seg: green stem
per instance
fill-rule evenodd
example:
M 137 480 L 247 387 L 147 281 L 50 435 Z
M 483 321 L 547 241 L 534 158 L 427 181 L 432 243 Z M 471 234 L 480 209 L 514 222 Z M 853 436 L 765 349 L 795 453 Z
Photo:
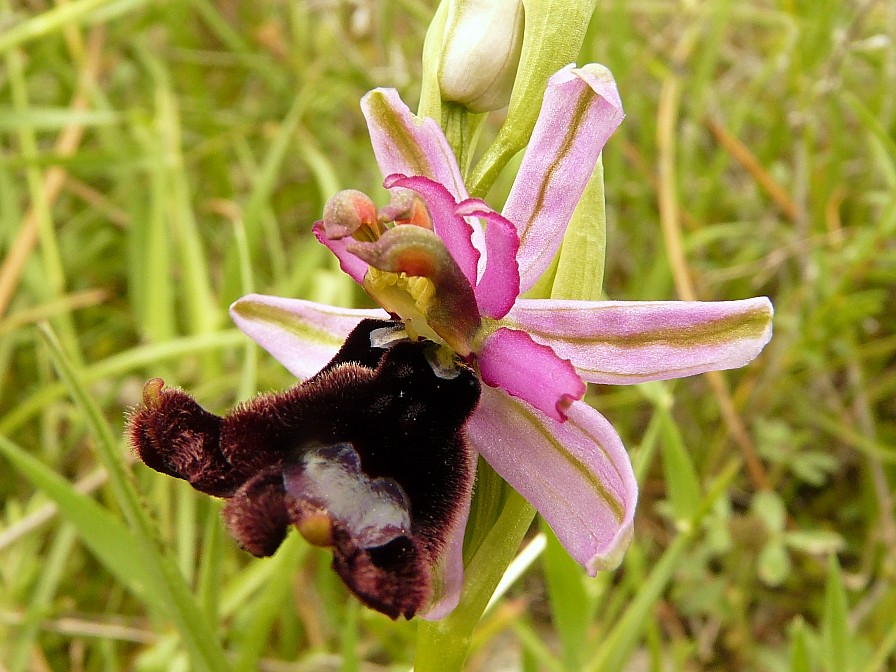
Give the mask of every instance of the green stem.
M 469 153 L 469 138 L 467 118 L 468 114 L 466 108 L 456 103 L 443 102 L 441 110 L 441 117 L 443 129 L 460 167 L 466 167 Z
M 465 568 L 465 581 L 458 606 L 452 613 L 441 621 L 421 622 L 417 637 L 418 643 L 414 672 L 452 672 L 461 670 L 471 643 L 473 631 L 505 570 L 513 559 L 525 534 L 529 528 L 535 514 L 534 508 L 517 492 L 510 490 L 501 514 Z
M 514 155 L 524 147 L 528 136 L 524 139 L 520 136 L 515 136 L 509 140 L 499 137 L 488 149 L 483 157 L 476 166 L 472 177 L 468 180 L 467 185 L 471 196 L 482 198 L 486 196 L 503 169 Z

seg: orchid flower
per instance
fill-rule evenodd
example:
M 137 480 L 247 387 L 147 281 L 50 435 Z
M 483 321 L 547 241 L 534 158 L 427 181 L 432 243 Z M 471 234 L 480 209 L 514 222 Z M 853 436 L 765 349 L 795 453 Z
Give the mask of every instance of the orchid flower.
M 604 146 L 624 116 L 613 77 L 603 66 L 565 67 L 549 80 L 539 118 L 502 213 L 469 196 L 445 135 L 433 120 L 416 118 L 392 89 L 374 89 L 361 100 L 374 151 L 393 201 L 381 209 L 360 192 L 344 192 L 332 198 L 313 232 L 338 258 L 342 269 L 360 283 L 385 310 L 353 310 L 280 297 L 249 295 L 235 302 L 230 311 L 236 324 L 301 380 L 316 374 L 363 319 L 390 319 L 395 327 L 371 333 L 371 347 L 386 349 L 404 341 L 432 343 L 436 353 L 430 357 L 435 375 L 447 379 L 472 369 L 481 381 L 481 398 L 465 424 L 466 441 L 512 486 L 534 505 L 571 555 L 591 573 L 617 566 L 630 541 L 638 489 L 627 453 L 617 432 L 599 412 L 582 401 L 587 383 L 624 384 L 667 379 L 741 366 L 756 357 L 771 336 L 772 307 L 767 297 L 725 302 L 651 302 L 550 300 L 524 296 L 550 264 Z M 444 544 L 432 561 L 433 587 L 417 611 L 430 619 L 442 617 L 456 605 L 462 581 L 461 549 L 470 488 L 451 486 L 467 498 L 444 522 Z

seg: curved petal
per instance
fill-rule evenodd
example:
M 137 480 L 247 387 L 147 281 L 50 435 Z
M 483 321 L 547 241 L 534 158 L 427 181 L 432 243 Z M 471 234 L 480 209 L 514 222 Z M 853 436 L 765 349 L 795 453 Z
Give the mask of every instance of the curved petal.
M 485 248 L 487 252 L 485 267 L 479 282 L 475 287 L 475 293 L 481 314 L 497 320 L 507 314 L 519 294 L 519 270 L 515 259 L 519 248 L 519 239 L 514 225 L 479 199 L 469 199 L 457 205 L 456 213 L 468 217 L 483 217 L 488 223 L 485 232 Z
M 368 268 L 367 263 L 357 257 L 345 248 L 353 239 L 349 237 L 338 239 L 332 239 L 328 238 L 325 232 L 323 222 L 319 221 L 313 225 L 312 230 L 317 240 L 331 251 L 337 259 L 343 272 L 350 276 L 357 282 L 361 284 Z
M 480 253 L 472 241 L 474 234 L 482 236 L 481 225 L 474 219 L 475 226 L 456 213 L 457 201 L 445 186 L 426 177 L 409 177 L 398 174 L 391 174 L 384 180 L 384 187 L 388 189 L 399 188 L 411 189 L 422 197 L 430 212 L 434 232 L 440 237 L 472 287 L 476 285 L 477 269 Z
M 349 333 L 365 318 L 388 319 L 388 315 L 383 310 L 363 310 L 340 308 L 297 299 L 252 294 L 241 298 L 231 305 L 230 314 L 237 327 L 245 333 L 273 356 L 299 379 L 306 379 L 315 374 L 330 361 L 342 345 Z
M 528 291 L 549 265 L 560 244 L 566 227 L 579 201 L 605 143 L 621 122 L 624 115 L 613 75 L 604 67 L 594 63 L 579 69 L 567 67 L 553 75 L 549 81 L 539 117 L 503 212 L 504 216 L 517 226 L 521 243 L 518 259 L 520 267 L 521 291 Z
M 467 197 L 467 192 L 454 155 L 441 129 L 432 119 L 416 117 L 404 103 L 394 89 L 377 88 L 367 93 L 361 100 L 361 108 L 366 119 L 375 156 L 384 177 L 396 173 L 414 176 L 425 176 L 445 186 L 458 201 Z
M 740 367 L 756 357 L 771 337 L 773 309 L 767 297 L 758 297 L 744 300 L 721 302 L 645 302 L 608 301 L 594 302 L 519 299 L 504 321 L 530 333 L 535 341 L 550 346 L 559 356 L 568 358 L 586 381 L 607 384 L 625 384 L 682 377 L 710 371 Z
M 586 390 L 586 386 L 569 361 L 558 357 L 550 347 L 535 342 L 524 332 L 502 327 L 487 337 L 477 356 L 482 380 L 488 385 L 501 389 L 514 396 L 524 400 L 556 420 L 561 421 L 566 420 L 566 410 L 573 401 L 581 399 Z
M 483 387 L 480 405 L 467 422 L 467 434 L 472 444 L 501 476 L 533 504 L 548 523 L 571 556 L 586 568 L 591 575 L 617 566 L 630 541 L 637 498 L 637 485 L 628 456 L 617 433 L 603 416 L 583 402 L 574 402 L 569 409 L 569 420 L 561 423 L 499 390 Z

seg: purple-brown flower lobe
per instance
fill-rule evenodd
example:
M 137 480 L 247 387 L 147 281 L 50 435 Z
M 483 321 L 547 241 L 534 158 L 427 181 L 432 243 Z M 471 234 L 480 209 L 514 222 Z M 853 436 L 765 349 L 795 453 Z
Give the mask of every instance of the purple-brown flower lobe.
M 398 341 L 385 348 L 371 346 L 371 332 L 394 327 L 394 323 L 366 319 L 354 331 L 334 359 L 316 376 L 283 392 L 263 394 L 237 407 L 222 418 L 206 411 L 186 392 L 166 387 L 156 378 L 145 385 L 144 404 L 133 411 L 128 420 L 128 438 L 141 459 L 154 470 L 185 480 L 202 492 L 227 498 L 222 517 L 241 547 L 257 556 L 271 555 L 284 539 L 291 523 L 312 543 L 333 547 L 334 567 L 352 591 L 368 605 L 392 617 L 414 615 L 432 600 L 432 572 L 445 550 L 448 531 L 456 525 L 473 476 L 473 457 L 464 439 L 463 424 L 478 402 L 480 388 L 475 374 L 461 365 L 448 379 L 431 364 L 431 343 Z

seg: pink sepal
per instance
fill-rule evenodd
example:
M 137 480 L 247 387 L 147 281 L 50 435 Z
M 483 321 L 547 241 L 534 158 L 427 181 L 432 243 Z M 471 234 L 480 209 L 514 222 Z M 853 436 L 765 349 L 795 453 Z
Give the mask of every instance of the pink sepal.
M 561 423 L 498 389 L 483 387 L 480 405 L 467 422 L 467 433 L 472 445 L 505 480 L 532 503 L 548 523 L 571 556 L 593 576 L 598 571 L 612 569 L 618 565 L 631 539 L 638 489 L 629 458 L 617 433 L 602 415 L 583 402 L 574 402 L 568 410 L 568 420 Z

